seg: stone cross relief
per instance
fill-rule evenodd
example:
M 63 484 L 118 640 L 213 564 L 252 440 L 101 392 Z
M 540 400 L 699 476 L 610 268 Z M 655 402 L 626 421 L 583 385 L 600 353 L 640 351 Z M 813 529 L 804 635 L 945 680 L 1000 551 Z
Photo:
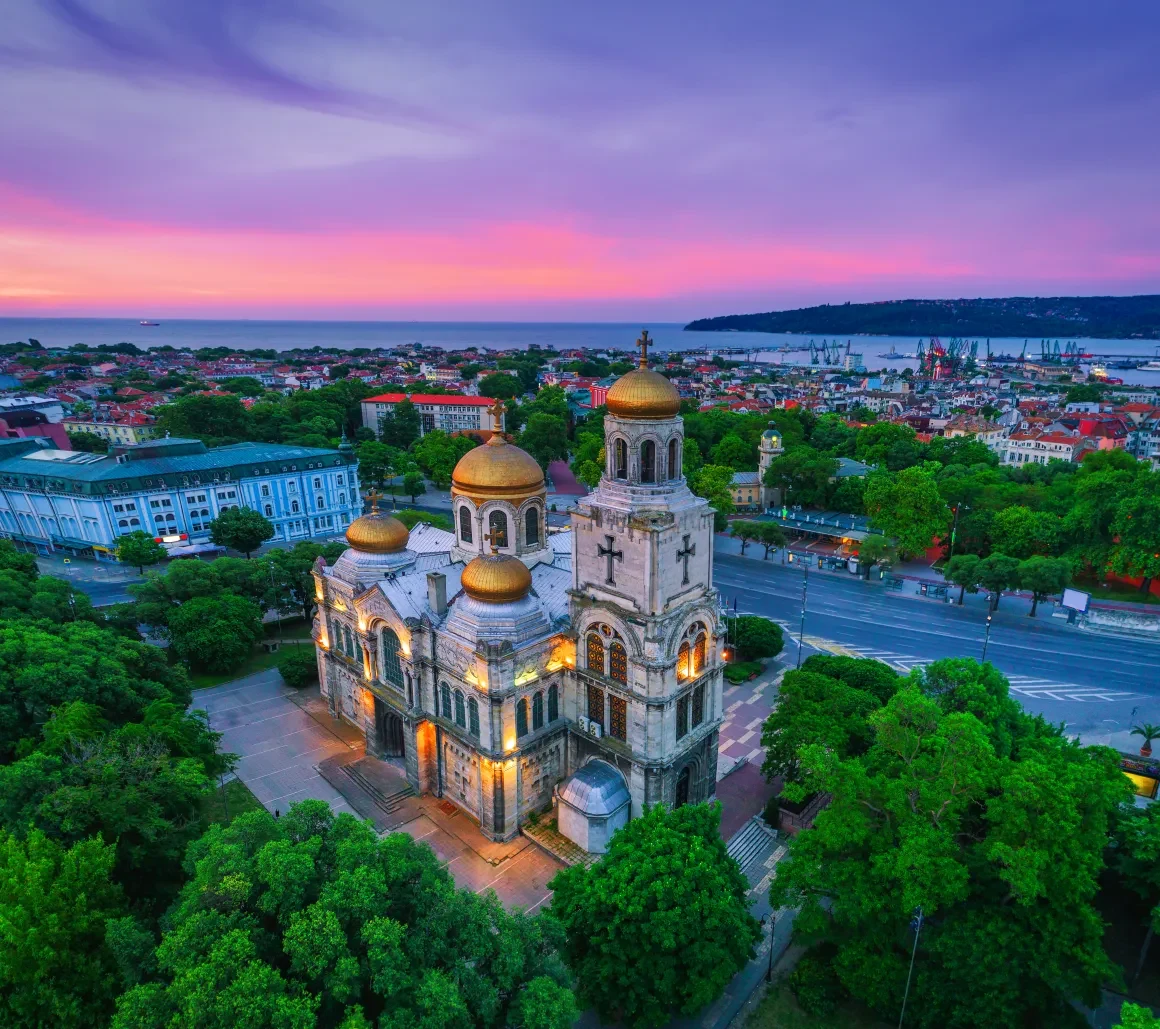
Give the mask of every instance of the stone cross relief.
M 694 556 L 696 552 L 695 543 L 690 543 L 690 535 L 683 535 L 683 549 L 679 549 L 676 554 L 677 559 L 683 561 L 683 576 L 682 585 L 687 585 L 689 582 L 689 571 L 688 567 L 689 557 Z
M 607 545 L 605 546 L 598 544 L 598 555 L 607 558 L 606 580 L 606 584 L 615 584 L 614 579 L 614 561 L 623 561 L 623 552 L 619 550 L 614 549 L 614 537 L 606 534 L 605 539 Z

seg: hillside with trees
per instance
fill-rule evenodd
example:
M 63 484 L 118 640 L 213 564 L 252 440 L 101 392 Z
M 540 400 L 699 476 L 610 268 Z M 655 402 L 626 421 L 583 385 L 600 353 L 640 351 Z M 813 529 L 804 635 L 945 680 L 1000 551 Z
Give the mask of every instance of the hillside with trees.
M 898 300 L 856 304 L 824 305 L 800 309 L 697 319 L 684 327 L 688 331 L 739 331 L 776 333 L 859 334 L 909 336 L 968 336 L 1042 338 L 1049 337 L 1133 338 L 1160 339 L 1160 294 L 1126 297 L 1067 297 L 1045 298 L 1025 297 L 961 299 Z

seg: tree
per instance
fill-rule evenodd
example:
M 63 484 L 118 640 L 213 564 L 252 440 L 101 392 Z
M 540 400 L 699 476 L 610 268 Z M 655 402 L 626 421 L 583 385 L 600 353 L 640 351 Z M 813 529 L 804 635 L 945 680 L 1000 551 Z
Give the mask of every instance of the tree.
M 744 554 L 749 543 L 759 538 L 761 530 L 761 523 L 743 520 L 739 520 L 732 523 L 730 527 L 731 535 L 741 542 L 741 553 Z
M 225 380 L 220 384 L 220 388 L 227 392 L 247 397 L 259 397 L 267 390 L 258 379 L 252 376 L 235 376 Z
M 450 435 L 440 430 L 428 431 L 414 446 L 411 452 L 416 464 L 438 488 L 445 489 L 450 485 L 453 471 L 459 460 L 477 445 L 476 440 L 468 436 L 460 435 Z
M 406 462 L 404 452 L 376 440 L 366 440 L 357 446 L 358 460 L 358 477 L 365 486 L 382 490 L 397 473 L 397 469 Z
M 1110 862 L 1123 885 L 1141 898 L 1142 920 L 1148 926 L 1129 986 L 1133 984 L 1143 969 L 1156 928 L 1160 927 L 1160 808 L 1150 805 L 1144 809 L 1125 806 L 1118 814 L 1113 837 Z
M 1121 1005 L 1120 1023 L 1112 1029 L 1160 1029 L 1160 1020 L 1154 1016 L 1149 1008 L 1126 1001 Z
M 491 398 L 500 398 L 506 400 L 518 396 L 523 390 L 521 383 L 517 377 L 501 372 L 485 375 L 480 381 L 478 388 L 478 395 Z
M 312 571 L 319 556 L 332 565 L 346 548 L 342 543 L 319 544 L 309 541 L 300 541 L 289 549 L 272 549 L 262 557 L 264 567 L 259 569 L 266 581 L 272 583 L 264 599 L 266 606 L 285 614 L 293 610 L 300 611 L 307 622 L 312 619 L 316 605 L 316 588 Z M 219 559 L 213 566 L 219 565 L 223 559 Z
M 396 404 L 393 412 L 389 412 L 380 420 L 379 437 L 383 443 L 401 450 L 407 450 L 420 436 L 420 421 L 419 412 L 411 401 L 406 399 Z
M 104 454 L 108 452 L 108 441 L 95 433 L 81 430 L 76 432 L 66 432 L 67 437 L 73 450 L 81 452 Z
M 254 645 L 263 637 L 261 610 L 253 602 L 229 593 L 223 593 L 213 597 L 197 597 L 186 602 L 169 616 L 169 635 L 175 653 L 196 669 L 221 673 L 232 671 L 248 658 Z
M 922 554 L 932 545 L 932 541 L 946 532 L 951 522 L 951 514 L 932 475 L 921 467 L 911 467 L 896 473 L 878 473 L 869 477 L 865 493 L 865 504 L 872 525 L 897 540 L 898 549 L 904 555 Z M 880 424 L 869 428 L 881 428 Z
M 403 478 L 403 487 L 405 494 L 409 496 L 413 505 L 417 496 L 425 492 L 426 488 L 423 476 L 419 471 L 408 471 Z
M 604 1022 L 618 1021 L 636 1029 L 660 1025 L 677 1013 L 691 1015 L 718 997 L 733 976 L 750 959 L 761 932 L 748 910 L 746 881 L 719 836 L 720 805 L 695 804 L 671 810 L 656 805 L 615 833 L 604 857 L 593 866 L 576 865 L 559 872 L 548 885 L 554 892 L 551 911 L 567 931 L 567 961 L 577 979 L 581 1001 L 594 1006 Z
M 776 656 L 784 647 L 784 638 L 781 626 L 766 617 L 742 615 L 726 619 L 726 636 L 734 648 L 738 659 L 744 661 L 753 661 Z
M 984 587 L 992 596 L 991 610 L 997 609 L 1002 592 L 1016 585 L 1019 563 L 1016 559 L 1003 554 L 994 554 L 978 562 L 976 569 L 977 583 Z
M 732 495 L 731 491 L 733 472 L 728 468 L 711 464 L 703 466 L 688 484 L 693 493 L 706 499 L 714 509 L 714 529 L 718 532 L 724 531 L 728 524 L 728 516 L 733 510 Z
M 598 485 L 603 474 L 603 469 L 602 465 L 592 460 L 587 460 L 582 462 L 574 469 L 574 473 L 579 481 L 585 484 L 590 490 L 595 488 Z
M 287 649 L 279 659 L 277 668 L 288 686 L 300 689 L 318 682 L 318 669 L 316 656 L 313 646 L 295 646 Z
M 979 573 L 980 558 L 974 554 L 961 554 L 950 557 L 943 569 L 943 576 L 947 581 L 960 586 L 959 606 L 963 604 L 964 595 L 966 588 L 974 588 L 980 580 Z
M 136 530 L 117 539 L 117 552 L 118 561 L 138 567 L 139 574 L 143 574 L 144 566 L 156 564 L 166 556 L 166 549 L 149 534 L 141 530 Z
M 838 470 L 837 458 L 821 453 L 806 444 L 789 448 L 782 456 L 774 459 L 765 473 L 764 485 L 781 490 L 786 503 L 825 507 L 831 488 L 831 482 Z
M 575 1009 L 557 951 L 563 936 L 551 920 L 508 913 L 494 896 L 458 890 L 431 849 L 399 832 L 379 839 L 370 825 L 344 813 L 336 817 L 324 801 L 297 803 L 278 821 L 263 810 L 247 812 L 225 827 L 216 825 L 190 847 L 186 861 L 192 875 L 171 911 L 156 957 L 156 979 L 132 987 L 119 999 L 112 1029 L 142 1029 L 187 1023 L 187 1012 L 195 1011 L 198 1027 L 228 1029 L 237 1025 L 310 1029 L 317 1025 L 367 1029 L 372 1025 L 404 1029 L 499 1029 L 518 1025 L 556 1029 Z
M 1033 593 L 1033 601 L 1028 617 L 1035 617 L 1038 603 L 1047 597 L 1062 592 L 1070 580 L 1070 565 L 1066 560 L 1035 556 L 1020 562 L 1014 574 L 1014 578 L 1019 587 Z
M 1083 1025 L 1072 1004 L 1097 1005 L 1103 980 L 1115 973 L 1102 948 L 1103 922 L 1094 904 L 1111 817 L 1130 792 L 1112 750 L 1077 746 L 1041 720 L 1024 714 L 1007 695 L 995 696 L 980 677 L 1001 675 L 972 661 L 958 661 L 947 678 L 937 676 L 932 695 L 921 671 L 869 718 L 870 744 L 864 754 L 843 756 L 823 743 L 808 743 L 798 750 L 806 788 L 832 796 L 811 830 L 793 837 L 770 890 L 773 907 L 798 907 L 794 932 L 819 944 L 839 988 L 893 1022 L 898 1016 L 915 937 L 908 924 L 918 906 L 925 916 L 907 1008 L 908 1025 L 927 1027 L 987 1025 L 1007 1029 L 1033 1024 Z M 1001 731 L 1014 726 L 1014 744 L 1000 747 Z
M 221 512 L 210 524 L 211 539 L 216 545 L 230 548 L 244 553 L 248 560 L 253 551 L 275 535 L 274 525 L 259 512 L 247 507 L 231 507 Z
M 713 448 L 710 455 L 713 464 L 726 466 L 736 470 L 742 470 L 755 468 L 757 464 L 755 448 L 735 433 L 728 433 Z
M 767 560 L 771 551 L 786 546 L 785 534 L 781 526 L 774 522 L 762 522 L 760 526 L 759 542 L 764 546 L 763 560 Z
M 889 540 L 884 536 L 872 533 L 859 543 L 858 556 L 860 563 L 866 565 L 866 573 L 868 577 L 870 567 L 875 564 L 883 563 L 888 564 L 893 562 L 897 556 L 894 548 Z
M 105 944 L 106 920 L 123 914 L 125 901 L 110 876 L 114 860 L 114 849 L 98 840 L 85 840 L 67 849 L 34 829 L 24 839 L 0 830 L 0 1000 L 8 1026 L 30 1029 L 52 1026 L 64 1029 L 81 1029 L 106 1024 L 116 992 L 115 965 Z
M 565 419 L 555 415 L 537 412 L 531 415 L 518 438 L 518 445 L 536 459 L 542 469 L 546 469 L 551 461 L 567 459 L 568 450 L 567 425 Z
M 199 439 L 209 445 L 220 445 L 234 443 L 250 438 L 251 417 L 237 396 L 213 396 L 202 394 L 193 394 L 159 408 L 155 427 L 159 434 Z
M 1014 505 L 997 512 L 994 516 L 991 530 L 992 544 L 995 551 L 1021 559 L 1029 558 L 1034 555 L 1048 555 L 1055 549 L 1060 535 L 1060 519 L 1050 512 L 1035 512 L 1022 505 Z
M 1160 538 L 1160 477 L 1154 474 L 1141 483 L 1130 494 L 1121 500 L 1111 526 L 1115 542 L 1112 549 L 1110 563 L 1113 570 L 1119 574 L 1142 578 L 1140 592 L 1148 592 L 1153 578 L 1160 575 L 1160 547 L 1156 546 Z

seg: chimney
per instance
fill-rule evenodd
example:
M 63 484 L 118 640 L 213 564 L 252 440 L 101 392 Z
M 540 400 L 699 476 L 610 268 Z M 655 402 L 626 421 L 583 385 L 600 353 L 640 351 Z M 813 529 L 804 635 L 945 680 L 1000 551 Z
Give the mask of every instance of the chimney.
M 428 572 L 427 577 L 428 605 L 435 614 L 442 615 L 446 613 L 447 605 L 446 575 L 438 572 Z

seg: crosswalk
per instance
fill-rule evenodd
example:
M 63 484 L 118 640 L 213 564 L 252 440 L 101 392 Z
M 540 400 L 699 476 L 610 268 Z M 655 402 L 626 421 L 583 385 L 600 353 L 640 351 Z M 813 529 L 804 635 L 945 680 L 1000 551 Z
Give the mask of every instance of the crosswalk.
M 1142 695 L 1135 692 L 1081 685 L 1025 675 L 1007 674 L 1011 692 L 1025 697 L 1043 700 L 1086 702 L 1116 702 L 1123 701 Z M 825 653 L 860 658 L 870 658 L 884 662 L 903 674 L 909 674 L 911 670 L 929 664 L 931 660 L 887 649 L 853 646 L 807 634 L 803 637 L 805 645 Z M 787 621 L 777 620 L 787 635 L 797 641 L 797 628 Z

